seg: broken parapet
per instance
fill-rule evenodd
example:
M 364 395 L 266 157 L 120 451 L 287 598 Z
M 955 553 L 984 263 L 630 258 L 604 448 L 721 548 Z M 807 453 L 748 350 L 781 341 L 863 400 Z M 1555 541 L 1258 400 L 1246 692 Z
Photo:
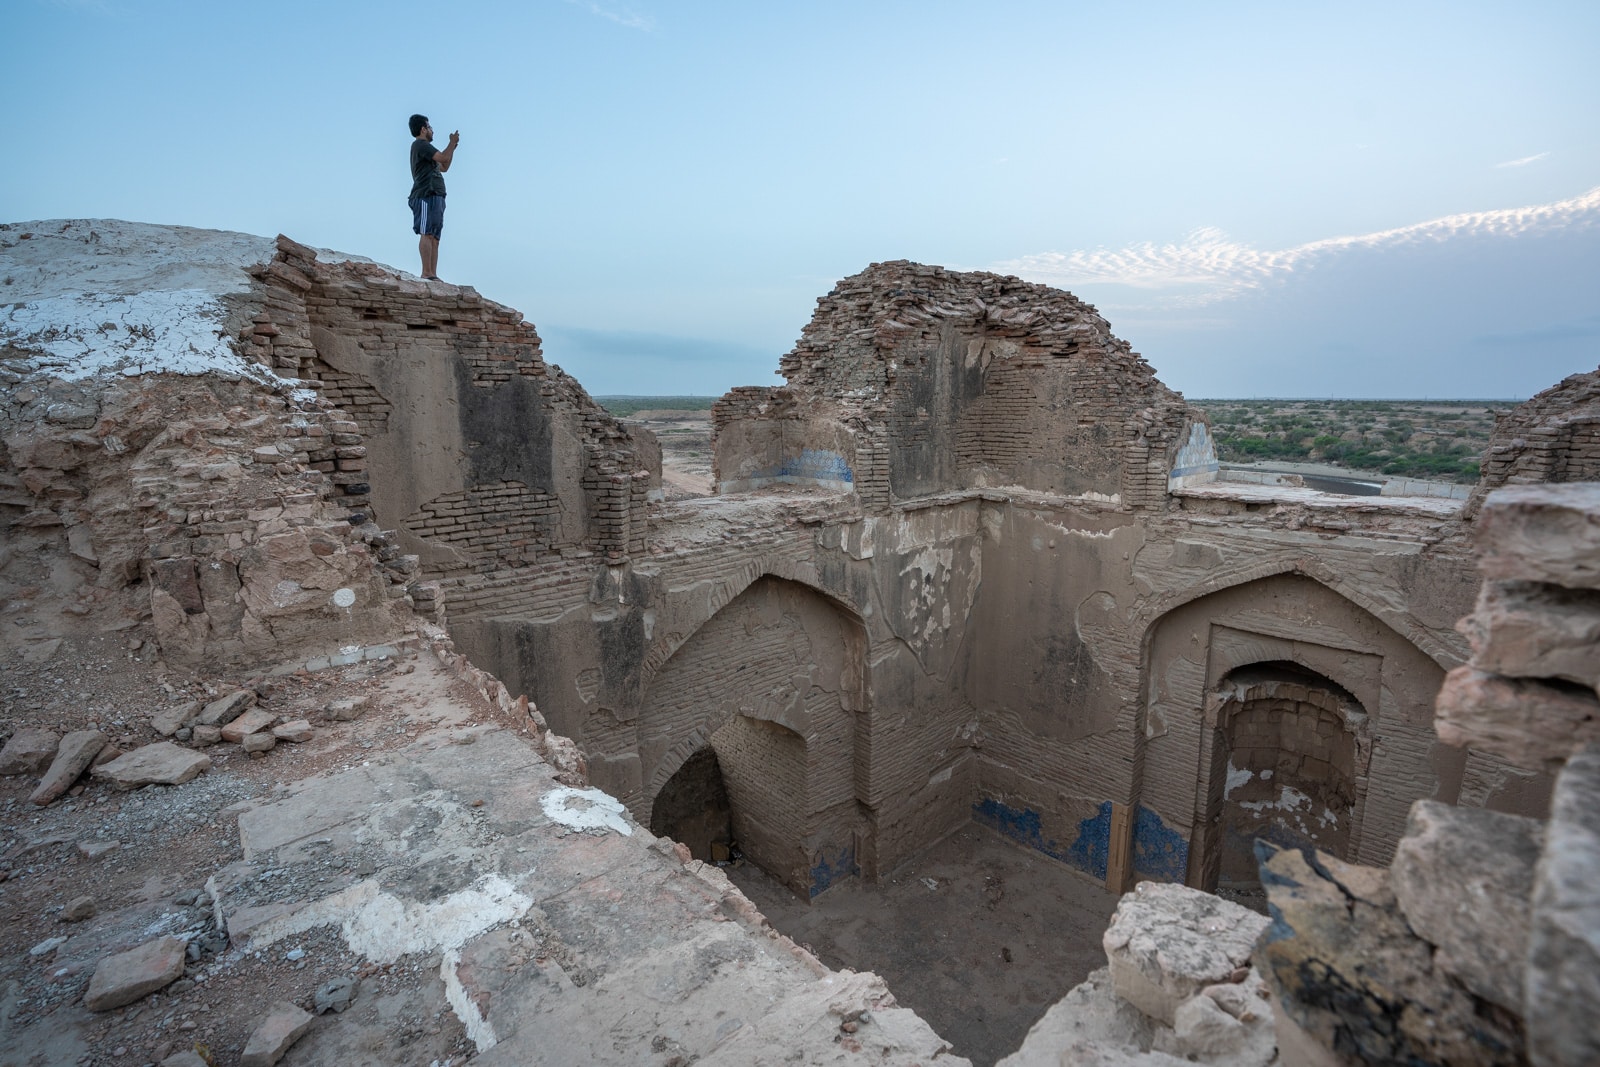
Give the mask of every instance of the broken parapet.
M 787 387 L 734 390 L 714 408 L 716 481 L 724 493 L 775 484 L 809 485 L 857 494 L 869 507 L 959 489 L 1009 485 L 1062 496 L 1092 494 L 1133 506 L 1158 506 L 1166 500 L 1169 472 L 1176 466 L 1192 475 L 1215 468 L 1199 414 L 1191 411 L 1090 305 L 1063 291 L 1009 277 L 898 261 L 877 264 L 841 282 L 822 299 L 795 347 L 780 363 Z
M 1280 1045 L 1320 1050 L 1314 1062 L 1347 1065 L 1389 1063 L 1511 1065 L 1521 1062 L 1521 1039 L 1515 1023 L 1480 1009 L 1478 1000 L 1438 964 L 1431 944 L 1411 931 L 1384 869 L 1346 865 L 1324 852 L 1281 850 L 1258 840 L 1257 850 L 1274 920 L 1257 951 L 1257 961 L 1276 1000 Z
M 319 391 L 355 423 L 363 441 L 360 455 L 332 455 L 331 481 L 369 494 L 380 523 L 396 531 L 402 552 L 419 556 L 419 572 L 430 579 L 507 569 L 580 554 L 618 563 L 643 549 L 647 499 L 653 482 L 659 485 L 659 452 L 595 403 L 577 381 L 544 360 L 540 336 L 518 311 L 484 298 L 471 287 L 416 281 L 380 265 L 317 251 L 280 235 L 271 261 L 251 269 L 265 291 L 262 310 L 238 335 L 240 346 L 260 362 Z
M 1554 771 L 1577 747 L 1600 739 L 1600 482 L 1565 485 L 1511 486 L 1491 494 L 1483 504 L 1476 531 L 1485 578 L 1475 611 L 1458 626 L 1473 644 L 1472 660 L 1449 673 L 1437 703 L 1436 730 L 1445 742 L 1490 751 L 1528 769 Z
M 1600 480 L 1600 369 L 1570 376 L 1508 412 L 1498 414 L 1495 428 L 1483 458 L 1481 479 L 1469 499 L 1468 514 L 1475 514 L 1488 494 L 1504 486 L 1531 483 L 1562 483 Z
M 1449 674 L 1438 698 L 1436 728 L 1442 740 L 1495 753 L 1525 768 L 1557 774 L 1548 822 L 1419 800 L 1389 870 L 1348 866 L 1319 851 L 1279 851 L 1257 844 L 1274 921 L 1257 954 L 1279 1001 L 1281 1044 L 1286 1029 L 1330 1063 L 1402 1062 L 1569 1067 L 1600 1061 L 1600 917 L 1600 675 L 1600 483 L 1503 487 L 1483 499 L 1476 532 L 1485 580 L 1475 611 L 1460 626 L 1473 645 L 1472 660 Z
M 1234 1067 L 1263 1067 L 1273 1061 L 1276 1051 L 1270 1004 L 1250 960 L 1254 945 L 1268 918 L 1207 893 L 1174 884 L 1144 882 L 1123 898 L 1102 940 L 1110 967 L 1095 972 L 1047 1012 L 1015 1053 L 999 1062 L 1002 1067 L 1056 1067 L 1060 1065 L 1128 1064 L 1132 1067 L 1162 1067 L 1189 1062 L 1224 1064 Z

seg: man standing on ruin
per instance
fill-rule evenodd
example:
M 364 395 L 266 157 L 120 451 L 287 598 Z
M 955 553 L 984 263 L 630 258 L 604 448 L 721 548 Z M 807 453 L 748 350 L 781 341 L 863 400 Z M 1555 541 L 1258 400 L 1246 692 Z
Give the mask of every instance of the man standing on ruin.
M 432 142 L 433 132 L 428 117 L 413 113 L 408 123 L 414 139 L 409 157 L 413 184 L 408 202 L 413 214 L 413 229 L 419 236 L 419 247 L 422 263 L 422 279 L 437 280 L 437 260 L 446 196 L 443 172 L 449 171 L 459 140 L 459 132 L 451 132 L 446 150 L 436 151 Z

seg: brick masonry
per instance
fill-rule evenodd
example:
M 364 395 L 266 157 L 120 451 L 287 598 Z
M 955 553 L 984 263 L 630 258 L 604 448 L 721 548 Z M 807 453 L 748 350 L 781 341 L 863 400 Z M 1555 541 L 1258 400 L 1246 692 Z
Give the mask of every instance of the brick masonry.
M 447 621 L 459 646 L 583 746 L 591 775 L 647 821 L 655 795 L 684 762 L 708 747 L 718 754 L 742 847 L 803 894 L 857 871 L 874 878 L 972 817 L 1100 878 L 1154 877 L 1205 882 L 1220 855 L 1209 806 L 1236 743 L 1210 715 L 1227 672 L 1259 662 L 1293 663 L 1353 696 L 1376 742 L 1342 839 L 1351 859 L 1385 861 L 1415 797 L 1537 808 L 1549 782 L 1494 755 L 1442 747 L 1427 728 L 1431 692 L 1467 651 L 1453 624 L 1471 607 L 1474 585 L 1466 518 L 1447 504 L 1413 508 L 1405 500 L 1283 500 L 1168 488 L 1171 471 L 1203 422 L 1091 308 L 1067 294 L 1011 279 L 904 263 L 877 264 L 833 289 L 782 364 L 786 387 L 734 390 L 715 407 L 718 498 L 669 504 L 649 500 L 656 456 L 543 358 L 536 331 L 516 313 L 464 289 L 411 282 L 364 263 L 329 262 L 286 239 L 259 278 L 267 296 L 240 339 L 263 360 L 318 391 L 338 424 L 288 443 L 353 512 L 394 530 L 392 552 L 416 562 L 406 587 L 413 601 Z

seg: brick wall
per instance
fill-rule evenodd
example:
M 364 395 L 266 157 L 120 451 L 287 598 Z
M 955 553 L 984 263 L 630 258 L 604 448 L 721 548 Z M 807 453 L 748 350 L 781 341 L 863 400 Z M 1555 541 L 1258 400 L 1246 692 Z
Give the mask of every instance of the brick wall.
M 470 457 L 459 484 L 417 501 L 414 509 L 383 516 L 419 549 L 424 577 L 436 579 L 471 571 L 488 572 L 584 551 L 614 562 L 643 550 L 649 474 L 627 428 L 601 410 L 572 378 L 544 362 L 538 333 L 517 311 L 484 299 L 469 287 L 433 285 L 402 279 L 373 264 L 318 261 L 315 251 L 280 237 L 277 257 L 258 272 L 268 297 L 241 339 L 261 361 L 319 391 L 344 412 L 355 444 L 335 444 L 312 462 L 328 463 L 331 480 L 344 487 L 352 507 L 370 504 L 368 449 L 402 451 L 385 465 L 390 484 L 379 492 L 379 505 L 404 496 L 405 453 L 421 448 Z M 391 440 L 395 405 L 440 382 L 408 371 L 420 364 L 444 368 L 462 410 L 459 425 L 430 424 L 429 440 Z M 523 441 L 517 435 L 531 417 L 553 428 L 543 439 Z M 491 475 L 498 465 L 532 473 L 519 479 Z

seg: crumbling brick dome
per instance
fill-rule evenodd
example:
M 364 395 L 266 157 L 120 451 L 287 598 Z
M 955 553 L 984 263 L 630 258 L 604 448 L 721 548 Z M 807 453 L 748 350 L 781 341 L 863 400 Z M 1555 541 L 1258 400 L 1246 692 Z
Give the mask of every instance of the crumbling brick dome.
M 1091 493 L 1148 503 L 1160 498 L 1171 446 L 1192 416 L 1180 396 L 1160 383 L 1151 368 L 1092 307 L 1064 291 L 1006 276 L 891 260 L 843 280 L 823 299 L 794 348 L 779 362 L 787 387 L 734 390 L 716 408 L 718 477 L 726 490 L 776 483 L 849 485 L 874 503 L 975 486 L 1016 486 L 1049 493 Z

